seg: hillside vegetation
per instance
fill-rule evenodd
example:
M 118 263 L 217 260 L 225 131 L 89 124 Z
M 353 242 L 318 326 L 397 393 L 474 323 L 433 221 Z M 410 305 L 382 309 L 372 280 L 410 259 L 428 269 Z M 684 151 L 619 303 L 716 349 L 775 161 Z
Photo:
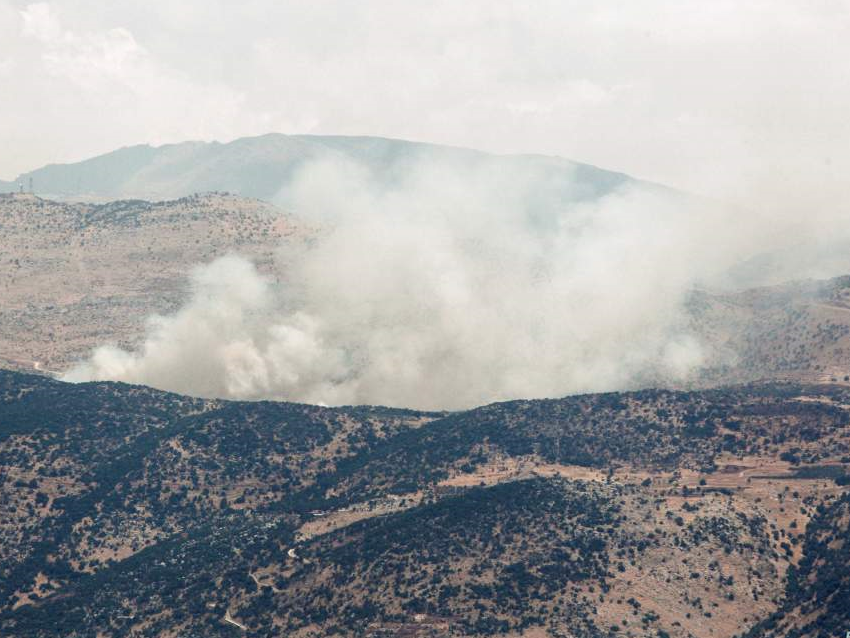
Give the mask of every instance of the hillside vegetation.
M 834 385 L 763 384 L 695 392 L 647 391 L 501 403 L 453 414 L 375 408 L 326 408 L 287 403 L 198 400 L 121 383 L 65 384 L 37 376 L 0 372 L 0 549 L 0 632 L 15 636 L 529 636 L 809 636 L 830 635 L 846 615 L 847 470 L 850 465 L 850 390 Z

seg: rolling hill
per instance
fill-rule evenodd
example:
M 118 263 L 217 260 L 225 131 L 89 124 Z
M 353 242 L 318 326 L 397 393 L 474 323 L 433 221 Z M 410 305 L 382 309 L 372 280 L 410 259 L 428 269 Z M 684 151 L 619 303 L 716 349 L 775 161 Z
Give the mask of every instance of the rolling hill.
M 288 403 L 199 400 L 140 387 L 112 383 L 66 384 L 35 375 L 0 371 L 0 506 L 4 512 L 0 564 L 0 627 L 5 635 L 24 636 L 493 636 L 734 636 L 821 636 L 846 614 L 847 473 L 850 463 L 850 393 L 837 385 L 762 384 L 695 392 L 647 391 L 500 403 L 457 413 L 429 413 L 373 407 L 326 408 Z

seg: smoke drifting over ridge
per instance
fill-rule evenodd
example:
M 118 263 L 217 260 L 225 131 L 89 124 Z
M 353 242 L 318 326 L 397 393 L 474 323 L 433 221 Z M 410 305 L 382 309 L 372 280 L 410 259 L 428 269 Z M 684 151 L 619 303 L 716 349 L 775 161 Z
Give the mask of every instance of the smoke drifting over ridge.
M 332 404 L 370 403 L 423 408 L 461 408 L 501 399 L 552 396 L 686 380 L 705 360 L 702 345 L 688 330 L 682 303 L 695 285 L 710 284 L 751 251 L 755 233 L 729 211 L 658 188 L 627 184 L 599 199 L 554 204 L 538 176 L 501 163 L 434 161 L 422 157 L 389 182 L 356 162 L 324 161 L 307 165 L 285 189 L 291 210 L 324 228 L 316 242 L 307 247 L 282 246 L 278 267 L 286 284 L 277 287 L 237 254 L 197 267 L 191 277 L 193 294 L 175 315 L 150 318 L 146 340 L 133 352 L 106 345 L 66 375 L 67 380 L 113 379 L 145 384 L 190 394 L 247 399 L 269 398 Z

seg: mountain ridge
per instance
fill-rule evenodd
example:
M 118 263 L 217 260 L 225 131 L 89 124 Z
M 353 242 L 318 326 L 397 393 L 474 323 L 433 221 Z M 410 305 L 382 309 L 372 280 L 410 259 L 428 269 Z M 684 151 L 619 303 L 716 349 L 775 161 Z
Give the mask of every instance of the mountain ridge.
M 541 173 L 545 179 L 550 174 L 565 180 L 587 191 L 582 197 L 596 197 L 628 182 L 675 192 L 667 187 L 630 177 L 626 174 L 555 156 L 531 154 L 494 154 L 467 148 L 372 136 L 288 135 L 280 133 L 268 133 L 263 135 L 239 138 L 226 142 L 189 141 L 159 145 L 140 144 L 127 146 L 76 162 L 49 164 L 21 174 L 11 181 L 0 180 L 0 191 L 16 192 L 21 184 L 28 190 L 31 178 L 34 191 L 50 197 L 133 198 L 168 199 L 211 190 L 225 190 L 237 194 L 283 203 L 276 198 L 293 174 L 308 162 L 340 160 L 356 162 L 380 172 L 401 173 L 410 168 L 406 164 L 426 154 L 438 156 L 447 161 L 488 162 L 498 165 L 521 164 Z

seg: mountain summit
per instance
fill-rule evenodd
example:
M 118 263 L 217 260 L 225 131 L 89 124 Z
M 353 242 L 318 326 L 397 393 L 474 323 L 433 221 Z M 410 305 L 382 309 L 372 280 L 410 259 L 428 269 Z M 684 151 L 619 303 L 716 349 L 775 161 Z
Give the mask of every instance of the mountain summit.
M 288 201 L 288 188 L 299 171 L 312 162 L 354 164 L 366 170 L 384 185 L 403 182 L 423 160 L 442 166 L 497 171 L 511 179 L 531 179 L 556 200 L 573 202 L 596 198 L 634 180 L 627 175 L 556 157 L 537 155 L 495 155 L 468 149 L 376 137 L 293 135 L 272 133 L 260 136 L 240 138 L 227 143 L 191 141 L 154 147 L 146 144 L 126 147 L 76 163 L 47 165 L 7 182 L 0 180 L 0 192 L 13 192 L 31 185 L 36 193 L 55 197 L 168 199 L 206 191 L 225 191 L 284 204 Z

